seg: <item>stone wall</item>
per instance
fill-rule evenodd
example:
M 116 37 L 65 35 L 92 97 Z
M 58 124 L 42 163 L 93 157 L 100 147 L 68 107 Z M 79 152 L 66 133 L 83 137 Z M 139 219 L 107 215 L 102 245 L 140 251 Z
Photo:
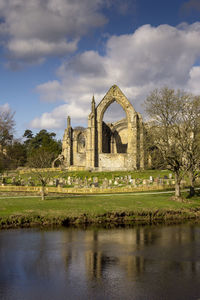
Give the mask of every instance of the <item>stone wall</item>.
M 115 154 L 107 153 L 100 153 L 99 156 L 99 170 L 102 171 L 108 171 L 112 169 L 113 171 L 118 170 L 127 170 L 128 168 L 128 154 L 124 153 L 113 153 Z
M 74 194 L 101 194 L 110 193 L 108 194 L 117 193 L 123 193 L 128 192 L 128 193 L 132 192 L 147 191 L 163 190 L 167 188 L 163 186 L 136 187 L 138 188 L 133 187 L 129 186 L 131 187 L 116 187 L 112 189 L 106 188 L 100 188 L 96 187 L 88 188 L 76 188 L 48 187 L 45 188 L 45 192 L 49 193 L 53 193 Z M 33 192 L 40 193 L 41 191 L 41 187 L 19 186 L 0 186 L 0 192 Z
M 86 164 L 86 153 L 75 153 L 74 156 L 75 162 L 77 166 L 85 166 Z

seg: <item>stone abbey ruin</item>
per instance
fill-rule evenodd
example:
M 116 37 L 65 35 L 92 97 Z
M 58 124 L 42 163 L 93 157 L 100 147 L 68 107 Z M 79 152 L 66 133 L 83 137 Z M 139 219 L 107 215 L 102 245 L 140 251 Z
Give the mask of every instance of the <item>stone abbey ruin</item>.
M 144 126 L 142 118 L 140 114 L 136 112 L 132 105 L 119 88 L 118 86 L 114 85 L 109 90 L 100 103 L 96 107 L 94 96 L 91 105 L 91 112 L 88 117 L 88 128 L 85 129 L 80 127 L 73 129 L 71 126 L 71 121 L 69 116 L 64 134 L 62 148 L 62 153 L 59 158 L 66 169 L 76 170 L 80 169 L 101 171 L 130 170 L 142 169 L 145 168 L 144 151 Z M 114 123 L 104 123 L 103 118 L 104 114 L 107 109 L 114 101 L 121 105 L 126 114 L 126 118 Z

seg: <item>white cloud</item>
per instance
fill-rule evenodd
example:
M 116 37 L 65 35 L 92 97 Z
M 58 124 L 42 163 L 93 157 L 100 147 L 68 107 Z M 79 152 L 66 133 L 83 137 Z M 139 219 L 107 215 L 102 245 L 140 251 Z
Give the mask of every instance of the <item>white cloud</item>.
M 6 104 L 0 105 L 0 111 L 1 113 L 6 112 L 10 112 L 11 110 L 11 109 L 8 103 L 4 103 Z
M 51 129 L 57 129 L 64 128 L 66 125 L 66 120 L 68 115 L 72 116 L 71 117 L 71 118 L 80 120 L 80 123 L 84 123 L 84 119 L 86 119 L 88 114 L 89 114 L 89 109 L 84 109 L 84 107 L 78 106 L 74 103 L 69 103 L 71 104 L 65 104 L 60 106 L 56 108 L 50 113 L 45 113 L 40 117 L 42 118 L 35 118 L 30 124 L 31 127 L 38 129 L 44 128 Z
M 97 102 L 100 101 L 109 88 L 114 84 L 118 85 L 133 104 L 136 110 L 142 112 L 142 104 L 149 92 L 154 89 L 166 85 L 170 87 L 188 90 L 195 93 L 199 92 L 200 67 L 195 66 L 199 59 L 200 55 L 200 23 L 195 23 L 191 25 L 182 24 L 177 27 L 173 27 L 168 25 L 163 25 L 156 27 L 145 25 L 139 28 L 132 34 L 117 36 L 113 36 L 108 39 L 106 46 L 106 54 L 102 56 L 93 51 L 88 51 L 77 56 L 63 64 L 57 71 L 58 79 L 57 81 L 48 82 L 38 87 L 41 97 L 51 101 L 62 100 L 67 104 L 59 107 L 50 113 L 47 118 L 55 120 L 48 126 L 55 124 L 57 119 L 61 127 L 60 119 L 65 117 L 71 114 L 72 118 L 76 124 L 82 123 L 84 118 L 87 123 L 86 113 L 90 107 L 91 98 L 94 92 Z M 45 114 L 40 118 L 34 124 L 42 127 L 40 120 L 47 119 Z M 113 117 L 115 117 L 115 110 L 113 110 Z
M 76 50 L 79 39 L 91 29 L 104 25 L 107 20 L 100 11 L 105 0 L 39 0 L 0 0 L 0 18 L 4 21 L 0 23 L 0 34 L 4 40 L 4 43 L 8 51 L 8 56 L 11 62 L 17 60 L 23 63 L 33 63 L 43 61 L 47 56 L 54 55 L 60 55 L 67 54 Z
M 189 72 L 190 77 L 188 83 L 188 87 L 191 92 L 195 94 L 200 95 L 200 67 L 198 66 L 194 66 L 193 68 L 192 66 L 190 73 Z

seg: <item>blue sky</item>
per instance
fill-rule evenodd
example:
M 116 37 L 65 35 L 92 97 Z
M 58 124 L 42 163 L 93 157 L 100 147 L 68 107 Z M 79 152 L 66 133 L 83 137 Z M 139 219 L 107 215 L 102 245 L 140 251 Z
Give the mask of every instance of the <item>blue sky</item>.
M 0 79 L 0 108 L 5 110 L 9 108 L 15 111 L 16 129 L 16 136 L 20 137 L 27 128 L 31 129 L 36 132 L 44 128 L 56 132 L 61 136 L 66 125 L 67 115 L 71 115 L 73 126 L 83 125 L 87 127 L 87 116 L 89 112 L 91 99 L 94 94 L 98 104 L 111 85 L 117 84 L 122 90 L 137 110 L 143 114 L 143 108 L 142 104 L 150 91 L 157 87 L 168 86 L 174 88 L 180 88 L 196 94 L 200 93 L 200 0 L 193 0 L 183 1 L 179 0 L 169 1 L 153 0 L 149 1 L 141 0 L 16 0 L 0 0 Z M 122 114 L 118 107 L 113 105 L 113 109 L 108 112 L 109 118 L 114 119 L 119 118 Z

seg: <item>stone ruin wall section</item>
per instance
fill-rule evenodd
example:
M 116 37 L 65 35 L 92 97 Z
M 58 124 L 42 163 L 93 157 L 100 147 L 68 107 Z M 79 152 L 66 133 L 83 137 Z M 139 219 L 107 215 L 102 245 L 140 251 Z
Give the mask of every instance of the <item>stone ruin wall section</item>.
M 137 146 L 138 140 L 138 116 L 136 112 L 131 104 L 122 92 L 117 86 L 112 86 L 108 92 L 99 104 L 96 109 L 96 116 L 98 139 L 98 151 L 99 157 L 98 161 L 100 169 L 110 168 L 114 167 L 114 169 L 129 169 L 138 169 L 138 160 L 137 156 L 138 144 Z M 110 154 L 110 164 L 108 166 L 109 158 L 108 160 L 109 155 L 102 153 L 102 123 L 104 114 L 106 110 L 114 101 L 121 105 L 125 112 L 127 116 L 127 122 L 128 126 L 127 130 L 128 138 L 128 146 L 126 154 L 119 154 L 111 157 L 114 154 Z M 119 168 L 117 167 L 117 163 L 113 164 L 115 159 L 119 161 Z

